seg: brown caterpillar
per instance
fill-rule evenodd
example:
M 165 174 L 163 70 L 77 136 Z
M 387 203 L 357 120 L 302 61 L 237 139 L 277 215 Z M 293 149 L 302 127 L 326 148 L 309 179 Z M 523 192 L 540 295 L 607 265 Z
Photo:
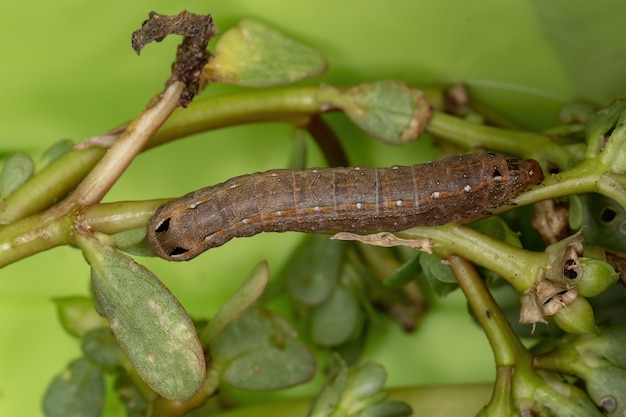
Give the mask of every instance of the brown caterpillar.
M 208 249 L 222 245 L 234 237 L 247 237 L 263 232 L 279 232 L 292 231 L 319 233 L 335 230 L 352 232 L 383 231 L 401 231 L 412 227 L 438 225 L 475 218 L 500 205 L 517 195 L 529 185 L 541 182 L 543 175 L 539 164 L 533 160 L 522 160 L 489 153 L 481 153 L 449 157 L 440 161 L 417 165 L 386 168 L 353 167 L 347 168 L 318 168 L 302 170 L 275 170 L 236 177 L 214 186 L 201 189 L 161 206 L 149 221 L 147 240 L 153 252 L 164 259 L 178 261 L 191 259 Z

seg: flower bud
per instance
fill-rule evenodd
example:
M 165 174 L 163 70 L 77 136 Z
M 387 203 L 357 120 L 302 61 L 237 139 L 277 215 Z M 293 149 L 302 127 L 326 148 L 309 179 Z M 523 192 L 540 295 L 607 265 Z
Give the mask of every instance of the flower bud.
M 560 309 L 552 316 L 556 324 L 563 330 L 571 334 L 583 334 L 596 333 L 598 330 L 595 324 L 593 310 L 590 304 L 584 297 L 578 296 L 572 303 Z
M 579 294 L 585 297 L 595 297 L 617 282 L 619 275 L 610 264 L 607 263 L 598 259 L 590 258 L 582 258 L 581 262 L 583 273 L 582 279 L 578 282 L 577 287 L 579 291 Z

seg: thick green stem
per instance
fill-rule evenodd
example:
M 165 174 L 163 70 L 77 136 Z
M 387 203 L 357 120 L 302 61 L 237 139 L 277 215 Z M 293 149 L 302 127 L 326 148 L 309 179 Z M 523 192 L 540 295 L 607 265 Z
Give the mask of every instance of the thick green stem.
M 426 238 L 431 239 L 433 252 L 443 258 L 447 258 L 452 255 L 459 255 L 498 274 L 510 283 L 518 292 L 523 293 L 535 285 L 542 269 L 548 261 L 548 256 L 542 252 L 532 252 L 513 246 L 502 241 L 483 234 L 473 229 L 456 224 L 449 224 L 444 226 L 434 227 L 418 227 L 396 234 L 403 238 Z
M 0 224 L 9 224 L 44 210 L 65 196 L 77 186 L 108 150 L 98 147 L 92 147 L 87 149 L 71 151 L 55 161 L 42 171 L 38 173 L 25 184 L 19 188 L 0 206 Z
M 0 268 L 7 265 L 32 255 L 57 246 L 70 243 L 71 233 L 75 219 L 75 213 L 69 212 L 57 216 L 57 213 L 45 212 L 20 220 L 0 229 Z
M 110 203 L 97 204 L 90 207 L 84 211 L 82 219 L 91 230 L 109 234 L 113 234 L 140 227 L 144 227 L 149 219 L 157 208 L 171 200 L 172 199 L 156 199 L 158 200 L 138 201 L 126 201 Z
M 467 148 L 485 148 L 517 155 L 527 158 L 534 158 L 543 161 L 552 161 L 563 170 L 567 168 L 570 156 L 564 148 L 553 142 L 549 136 L 538 133 L 508 130 L 489 126 L 474 124 L 459 118 L 439 112 L 434 112 L 433 116 L 426 128 L 428 133 Z
M 450 266 L 456 277 L 460 287 L 465 295 L 477 321 L 483 329 L 488 339 L 494 353 L 496 365 L 500 367 L 513 366 L 521 363 L 525 365 L 530 364 L 530 355 L 513 331 L 501 310 L 491 295 L 485 283 L 474 267 L 468 260 L 456 255 L 452 255 L 448 259 Z
M 220 96 L 194 101 L 185 109 L 176 110 L 163 126 L 151 139 L 145 148 L 149 149 L 180 138 L 198 133 L 230 126 L 257 122 L 280 121 L 291 123 L 299 126 L 304 125 L 308 122 L 311 115 L 324 111 L 331 106 L 327 99 L 324 87 L 301 87 L 295 88 L 272 89 Z M 325 89 L 331 92 L 337 90 Z

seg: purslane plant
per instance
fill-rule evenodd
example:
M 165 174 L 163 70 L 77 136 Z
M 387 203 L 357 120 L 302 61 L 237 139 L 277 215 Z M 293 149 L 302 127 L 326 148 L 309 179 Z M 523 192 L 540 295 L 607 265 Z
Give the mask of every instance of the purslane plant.
M 549 134 L 523 131 L 476 123 L 469 117 L 451 116 L 432 104 L 439 102 L 440 91 L 418 91 L 399 81 L 384 81 L 347 88 L 316 86 L 267 89 L 191 102 L 195 93 L 214 81 L 262 87 L 284 84 L 317 75 L 327 66 L 321 54 L 255 21 L 245 21 L 222 35 L 212 56 L 205 47 L 215 32 L 211 18 L 184 12 L 175 17 L 154 14 L 133 37 L 134 49 L 173 33 L 185 36 L 172 74 L 165 87 L 133 122 L 73 147 L 65 141 L 53 146 L 37 166 L 27 155 L 18 154 L 5 161 L 0 179 L 0 267 L 60 245 L 77 245 L 90 265 L 94 299 L 70 298 L 57 300 L 61 320 L 68 333 L 81 338 L 84 357 L 75 361 L 51 384 L 43 404 L 47 416 L 100 415 L 104 394 L 103 373 L 115 375 L 117 393 L 129 415 L 178 416 L 189 412 L 210 413 L 206 404 L 222 385 L 251 390 L 283 389 L 307 381 L 315 374 L 316 360 L 294 325 L 264 305 L 282 290 L 276 285 L 265 290 L 269 274 L 264 263 L 254 270 L 246 283 L 211 321 L 193 320 L 156 276 L 125 253 L 150 255 L 144 241 L 146 221 L 166 199 L 103 204 L 99 202 L 139 152 L 202 131 L 259 121 L 282 121 L 306 130 L 319 145 L 330 165 L 348 163 L 348 157 L 320 114 L 340 110 L 373 138 L 396 144 L 416 139 L 424 131 L 464 149 L 482 148 L 539 160 L 546 173 L 556 172 L 489 215 L 506 213 L 515 225 L 517 209 L 535 203 L 587 193 L 599 193 L 626 209 L 626 162 L 623 158 L 626 138 L 626 103 L 617 102 L 587 120 L 586 143 L 562 145 Z M 335 237 L 382 246 L 409 246 L 437 256 L 400 249 L 393 252 L 332 240 L 327 236 L 311 236 L 296 250 L 281 275 L 287 292 L 316 349 L 336 351 L 326 385 L 309 413 L 315 416 L 399 416 L 411 413 L 407 405 L 385 399 L 383 370 L 370 362 L 348 370 L 345 362 L 356 363 L 364 343 L 365 329 L 381 309 L 410 330 L 421 313 L 422 292 L 446 292 L 460 287 L 491 344 L 497 368 L 493 397 L 480 415 L 622 415 L 625 409 L 626 369 L 615 349 L 615 340 L 622 340 L 623 330 L 598 328 L 589 299 L 615 288 L 624 256 L 620 251 L 576 234 L 557 240 L 551 230 L 540 230 L 549 244 L 535 251 L 503 221 L 491 218 L 472 225 L 454 224 L 363 236 L 342 234 Z M 526 349 L 508 323 L 484 282 L 509 285 L 521 295 L 520 322 L 534 327 L 551 320 L 565 332 L 577 335 L 574 344 L 535 354 Z M 567 220 L 559 222 L 561 231 L 570 227 Z M 585 223 L 570 222 L 584 232 Z M 586 391 L 579 388 L 579 381 L 587 382 Z M 483 267 L 483 279 L 473 265 Z M 551 220 L 550 213 L 536 222 Z

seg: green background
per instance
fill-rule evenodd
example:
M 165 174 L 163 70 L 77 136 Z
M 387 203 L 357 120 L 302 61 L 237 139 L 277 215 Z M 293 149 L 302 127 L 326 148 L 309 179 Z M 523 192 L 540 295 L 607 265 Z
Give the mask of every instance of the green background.
M 555 115 L 560 105 L 578 99 L 604 104 L 626 93 L 626 47 L 623 20 L 626 15 L 626 3 L 616 0 L 587 2 L 526 0 L 434 1 L 382 0 L 321 0 L 121 1 L 93 2 L 69 0 L 50 2 L 26 0 L 1 3 L 0 147 L 4 150 L 21 150 L 37 155 L 53 142 L 65 137 L 80 141 L 132 118 L 164 84 L 179 38 L 147 46 L 138 58 L 130 48 L 130 35 L 153 10 L 174 15 L 184 8 L 197 13 L 212 13 L 219 28 L 225 30 L 244 17 L 257 18 L 322 51 L 331 66 L 321 81 L 345 86 L 381 79 L 401 79 L 412 85 L 465 82 L 477 97 L 533 129 L 556 124 Z M 77 250 L 59 247 L 0 270 L 0 416 L 40 416 L 40 400 L 49 380 L 79 352 L 78 343 L 61 331 L 51 298 L 88 293 L 88 268 Z M 220 130 L 161 147 L 139 157 L 104 200 L 143 199 L 174 196 L 241 174 L 286 166 L 294 129 L 276 123 Z M 480 330 L 471 324 L 460 294 L 449 297 L 426 318 L 416 334 L 404 335 L 393 324 L 379 329 L 368 346 L 366 357 L 383 363 L 388 369 L 390 386 L 490 381 L 494 370 L 489 348 Z M 193 315 L 210 317 L 258 261 L 268 258 L 271 271 L 278 271 L 283 259 L 300 237 L 295 233 L 259 235 L 248 239 L 237 239 L 189 263 L 171 264 L 151 258 L 144 263 L 160 276 Z M 402 148 L 388 148 L 367 138 L 337 114 L 329 118 L 350 151 L 354 163 L 378 165 L 417 163 L 435 156 L 428 141 Z M 238 88 L 212 85 L 204 95 L 221 94 Z M 311 163 L 321 162 L 313 151 Z

